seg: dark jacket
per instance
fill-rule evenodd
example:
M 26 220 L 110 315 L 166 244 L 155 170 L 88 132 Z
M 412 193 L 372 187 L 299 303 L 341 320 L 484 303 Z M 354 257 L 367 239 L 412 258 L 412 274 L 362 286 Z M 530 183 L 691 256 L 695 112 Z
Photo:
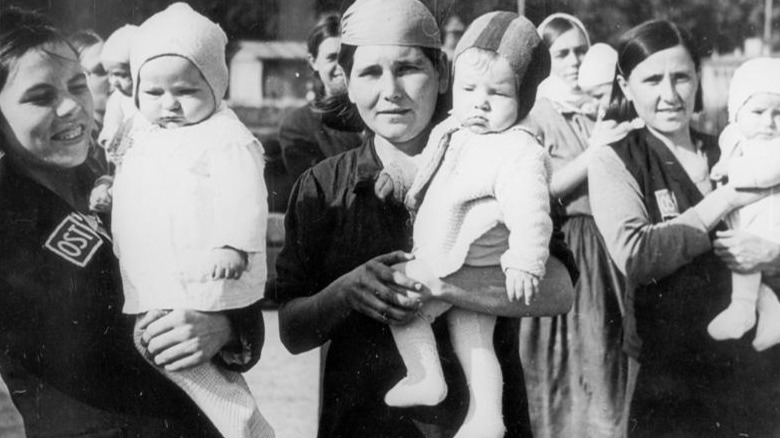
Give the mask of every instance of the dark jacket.
M 0 373 L 11 391 L 14 403 L 23 416 L 28 436 L 220 437 L 211 423 L 179 388 L 146 363 L 135 349 L 132 340 L 134 317 L 121 314 L 123 299 L 118 267 L 108 234 L 96 230 L 94 219 L 76 212 L 68 203 L 24 174 L 0 153 L 0 313 Z M 83 190 L 89 190 L 91 184 L 85 180 Z M 237 330 L 248 321 L 240 319 Z
M 632 431 L 629 435 L 642 437 L 673 436 L 729 437 L 734 436 L 775 436 L 780 429 L 780 348 L 776 347 L 763 353 L 756 352 L 750 344 L 755 332 L 748 332 L 742 339 L 733 341 L 715 341 L 707 334 L 707 325 L 717 314 L 728 306 L 731 294 L 731 274 L 728 268 L 712 251 L 707 251 L 667 276 L 638 285 L 629 294 L 627 301 L 626 327 L 629 351 L 635 352 L 641 346 L 639 357 L 641 364 L 629 421 Z M 703 197 L 673 154 L 662 142 L 645 129 L 633 132 L 612 147 L 637 182 L 650 219 L 654 223 L 663 223 L 671 212 L 669 199 L 675 204 L 678 214 L 697 204 Z M 710 167 L 718 160 L 719 152 L 715 138 L 693 132 L 694 144 L 700 144 L 707 156 Z

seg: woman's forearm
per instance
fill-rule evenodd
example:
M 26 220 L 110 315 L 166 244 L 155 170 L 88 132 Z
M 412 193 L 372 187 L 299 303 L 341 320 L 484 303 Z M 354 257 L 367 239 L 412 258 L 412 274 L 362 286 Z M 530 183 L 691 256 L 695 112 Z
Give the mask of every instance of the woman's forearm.
M 674 218 L 655 224 L 651 222 L 638 185 L 614 151 L 610 149 L 602 149 L 595 156 L 589 168 L 589 189 L 591 205 L 595 221 L 605 241 L 609 253 L 619 269 L 635 284 L 642 284 L 655 278 L 663 278 L 711 248 L 708 231 L 727 211 L 728 201 L 724 204 L 717 195 Z
M 483 313 L 511 317 L 530 317 L 549 316 L 565 313 L 571 309 L 574 294 L 573 287 L 567 270 L 561 261 L 554 257 L 550 257 L 546 266 L 547 273 L 540 283 L 538 295 L 530 305 L 525 305 L 524 300 L 510 301 L 507 296 L 504 280 L 500 267 L 490 268 L 465 268 L 443 279 L 444 285 L 441 296 L 437 297 L 455 306 Z
M 330 339 L 333 333 L 351 313 L 351 309 L 346 303 L 339 292 L 339 280 L 336 280 L 320 292 L 308 297 L 296 298 L 281 305 L 279 309 L 279 325 L 281 341 L 291 353 L 298 354 L 318 347 Z
M 555 198 L 560 198 L 564 197 L 573 191 L 587 180 L 587 167 L 593 149 L 587 149 L 573 160 L 561 167 L 554 170 L 552 176 L 550 183 L 550 194 Z

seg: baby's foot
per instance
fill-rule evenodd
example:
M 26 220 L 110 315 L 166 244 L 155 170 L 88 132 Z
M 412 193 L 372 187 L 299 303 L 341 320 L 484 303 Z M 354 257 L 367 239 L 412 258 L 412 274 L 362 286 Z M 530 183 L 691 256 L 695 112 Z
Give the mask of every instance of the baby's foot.
M 730 304 L 728 308 L 715 317 L 708 326 L 708 331 L 711 337 L 716 340 L 739 339 L 756 324 L 755 305 L 753 302 L 744 300 L 735 300 Z
M 484 415 L 476 414 L 471 417 L 466 419 L 454 437 L 455 438 L 503 438 L 506 430 L 502 419 L 500 415 Z
M 434 406 L 443 401 L 447 394 L 447 387 L 442 376 L 429 376 L 419 378 L 415 378 L 410 376 L 405 377 L 389 390 L 385 397 L 385 402 L 388 406 L 399 407 L 407 407 L 423 405 L 426 406 Z
M 753 347 L 758 351 L 763 351 L 775 345 L 780 344 L 780 302 L 775 294 L 767 287 L 763 285 L 760 293 L 757 307 L 759 315 L 755 338 L 753 342 Z

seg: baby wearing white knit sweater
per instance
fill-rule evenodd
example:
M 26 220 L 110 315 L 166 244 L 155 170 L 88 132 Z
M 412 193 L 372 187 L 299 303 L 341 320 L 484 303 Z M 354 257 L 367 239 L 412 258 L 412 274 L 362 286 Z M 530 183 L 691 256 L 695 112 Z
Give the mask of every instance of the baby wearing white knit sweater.
M 405 198 L 408 207 L 416 213 L 414 228 L 414 259 L 402 268 L 408 276 L 422 282 L 436 294 L 450 275 L 470 275 L 481 269 L 500 265 L 506 277 L 506 291 L 509 301 L 524 300 L 527 305 L 537 292 L 540 279 L 544 276 L 552 227 L 549 211 L 549 158 L 535 136 L 518 123 L 527 115 L 538 83 L 547 74 L 529 65 L 535 51 L 525 50 L 539 42 L 533 26 L 522 17 L 503 12 L 487 14 L 477 19 L 463 36 L 465 42 L 456 51 L 454 68 L 453 115 L 433 129 L 423 153 L 414 160 L 418 169 L 385 169 L 392 179 L 395 198 L 415 171 L 416 175 Z M 390 325 L 391 330 L 408 374 L 386 394 L 385 401 L 389 406 L 437 405 L 448 393 L 430 323 L 446 311 L 454 349 L 464 371 L 470 391 L 468 416 L 455 437 L 502 437 L 505 430 L 502 418 L 502 374 L 492 343 L 496 316 L 454 307 L 444 301 L 427 301 L 415 319 L 405 325 Z M 506 27 L 503 40 L 513 40 L 509 47 L 498 37 L 495 48 L 475 44 L 479 33 L 497 21 Z

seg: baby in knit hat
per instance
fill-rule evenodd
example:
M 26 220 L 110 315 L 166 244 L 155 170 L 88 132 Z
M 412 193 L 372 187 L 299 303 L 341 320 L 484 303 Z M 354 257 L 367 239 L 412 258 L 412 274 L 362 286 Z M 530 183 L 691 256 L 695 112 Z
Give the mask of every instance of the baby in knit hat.
M 107 102 L 103 128 L 98 136 L 98 143 L 106 149 L 110 142 L 125 121 L 134 115 L 136 110 L 131 97 L 133 91 L 129 57 L 131 44 L 137 33 L 139 27 L 132 25 L 126 25 L 113 32 L 105 42 L 100 56 L 103 66 L 107 73 L 112 92 Z
M 610 101 L 618 56 L 617 52 L 609 45 L 602 43 L 596 43 L 589 48 L 583 59 L 579 69 L 578 78 L 578 84 L 581 90 L 598 101 L 597 119 L 601 120 Z
M 106 41 L 100 54 L 101 62 L 108 74 L 109 81 L 112 91 L 107 101 L 103 124 L 97 140 L 99 145 L 105 150 L 109 166 L 108 173 L 98 178 L 90 195 L 90 210 L 105 213 L 110 212 L 112 200 L 112 188 L 115 169 L 125 149 L 128 145 L 127 136 L 132 127 L 132 119 L 137 111 L 132 96 L 132 78 L 130 70 L 130 48 L 139 28 L 133 25 L 126 25 L 113 32 Z
M 406 197 L 406 205 L 416 213 L 413 235 L 415 259 L 405 265 L 406 274 L 424 283 L 434 292 L 442 287 L 441 279 L 469 267 L 501 267 L 505 275 L 506 293 L 510 301 L 523 300 L 528 304 L 537 292 L 539 282 L 544 275 L 552 226 L 549 214 L 549 158 L 533 133 L 520 124 L 533 105 L 538 84 L 549 74 L 549 54 L 530 21 L 511 12 L 492 12 L 479 17 L 467 28 L 454 53 L 453 111 L 451 116 L 433 129 L 426 147 L 417 159 L 418 169 Z M 406 325 L 390 325 L 391 329 L 408 374 L 386 394 L 385 401 L 390 406 L 436 405 L 446 397 L 447 389 L 429 324 L 446 310 L 454 348 L 464 370 L 470 391 L 469 413 L 455 437 L 503 437 L 505 432 L 502 414 L 502 373 L 493 346 L 493 332 L 497 317 L 457 308 L 451 309 L 449 304 L 435 300 L 424 303 L 419 316 Z M 391 167 L 384 169 L 389 178 L 380 177 L 375 188 L 381 193 L 384 183 L 392 183 L 394 198 L 403 193 L 409 169 L 397 170 Z
M 728 105 L 730 123 L 720 135 L 721 159 L 713 168 L 712 179 L 721 180 L 727 177 L 730 184 L 737 188 L 772 188 L 770 195 L 731 214 L 727 219 L 730 226 L 762 237 L 780 244 L 780 187 L 776 187 L 780 182 L 780 80 L 780 59 L 758 58 L 746 62 L 736 70 L 730 86 Z M 761 281 L 761 272 L 749 274 L 734 272 L 732 276 L 732 293 L 730 305 L 709 324 L 708 331 L 715 340 L 738 339 L 757 324 L 753 345 L 756 350 L 762 351 L 780 343 L 780 302 L 774 292 Z
M 227 87 L 228 73 L 225 58 L 226 35 L 220 27 L 182 3 L 175 3 L 142 24 L 131 48 L 130 57 L 134 100 L 139 112 L 134 116 L 131 146 L 124 153 L 114 179 L 112 221 L 115 251 L 119 259 L 125 295 L 124 313 L 138 315 L 138 322 L 149 312 L 159 314 L 174 309 L 192 309 L 203 312 L 217 312 L 248 307 L 262 297 L 266 278 L 265 240 L 267 215 L 267 192 L 263 177 L 264 162 L 262 146 L 222 100 Z M 225 437 L 273 437 L 273 431 L 259 411 L 246 383 L 240 374 L 211 361 L 185 370 L 171 371 L 155 366 L 189 395 Z M 154 365 L 142 337 L 143 327 L 137 323 L 135 336 L 138 349 Z M 222 352 L 217 356 L 227 363 L 243 363 L 245 355 Z

